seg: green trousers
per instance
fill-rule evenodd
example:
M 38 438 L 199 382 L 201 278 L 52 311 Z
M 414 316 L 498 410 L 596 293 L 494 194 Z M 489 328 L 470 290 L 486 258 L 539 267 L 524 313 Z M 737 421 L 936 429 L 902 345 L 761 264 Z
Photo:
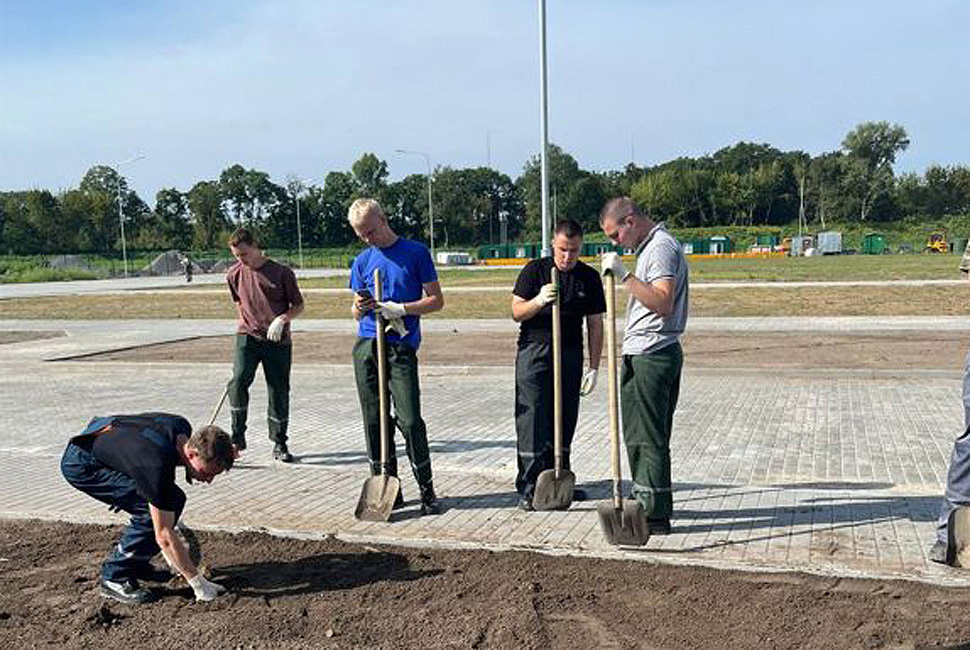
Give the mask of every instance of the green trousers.
M 678 399 L 683 359 L 681 345 L 675 343 L 655 352 L 642 355 L 624 355 L 620 383 L 621 409 L 624 439 L 633 478 L 633 496 L 643 507 L 649 519 L 671 518 L 672 508 L 670 441 L 674 414 Z
M 290 381 L 290 372 L 292 360 L 292 346 L 288 344 L 279 344 L 262 340 L 246 334 L 237 334 L 235 342 L 233 376 L 228 385 L 228 395 L 230 403 L 233 436 L 241 436 L 246 432 L 249 400 L 249 389 L 254 379 L 257 367 L 262 364 L 268 391 L 267 419 L 269 438 L 275 443 L 285 443 L 287 439 Z
M 388 420 L 389 441 L 387 473 L 397 477 L 397 462 L 394 438 L 394 424 L 402 431 L 413 474 L 419 486 L 426 486 L 432 483 L 432 472 L 426 425 L 421 416 L 420 405 L 420 392 L 416 351 L 399 343 L 388 343 L 386 347 L 387 354 L 388 388 L 394 414 Z M 372 474 L 380 474 L 380 418 L 376 338 L 358 338 L 353 349 L 353 362 L 357 389 L 364 425 L 366 446 Z

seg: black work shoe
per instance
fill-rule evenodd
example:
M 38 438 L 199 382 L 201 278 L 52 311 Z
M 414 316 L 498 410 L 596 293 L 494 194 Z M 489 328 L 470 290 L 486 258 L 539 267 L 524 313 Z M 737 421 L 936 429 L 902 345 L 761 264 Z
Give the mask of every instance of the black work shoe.
M 151 582 L 165 583 L 171 580 L 175 576 L 172 572 L 163 568 L 157 568 L 150 564 L 143 567 L 140 567 L 134 572 L 136 579 Z
M 441 509 L 432 485 L 429 484 L 420 488 L 420 510 L 423 515 L 433 515 L 440 514 Z
M 399 489 L 393 505 L 391 510 L 398 510 L 406 506 L 405 500 L 403 496 L 403 489 Z
M 648 518 L 647 522 L 649 531 L 651 535 L 667 535 L 671 534 L 671 524 L 669 518 Z
M 122 581 L 113 581 L 102 579 L 100 582 L 100 593 L 102 597 L 109 598 L 130 605 L 147 603 L 156 599 L 155 595 L 150 591 L 140 587 L 137 581 L 133 579 L 126 579 Z
M 940 540 L 936 540 L 935 542 L 928 552 L 928 559 L 933 562 L 941 564 L 948 564 L 947 553 L 947 544 Z
M 573 490 L 572 500 L 579 502 L 588 500 L 588 494 L 585 489 L 576 487 Z
M 524 495 L 520 497 L 518 503 L 518 507 L 520 510 L 529 512 L 534 511 L 533 501 L 531 495 Z
M 247 448 L 246 439 L 244 434 L 237 434 L 233 433 L 232 436 L 232 444 L 241 452 Z
M 295 460 L 289 451 L 285 443 L 275 443 L 273 451 L 273 458 L 280 462 L 287 463 L 291 463 Z

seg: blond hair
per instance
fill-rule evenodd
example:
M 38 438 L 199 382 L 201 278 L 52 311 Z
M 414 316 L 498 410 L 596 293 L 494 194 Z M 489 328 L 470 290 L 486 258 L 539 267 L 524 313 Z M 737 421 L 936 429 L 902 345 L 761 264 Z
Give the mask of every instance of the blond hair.
M 376 200 L 367 198 L 359 198 L 352 203 L 348 211 L 348 221 L 352 226 L 360 224 L 368 215 L 373 214 L 379 217 L 383 220 L 386 219 L 385 215 L 380 205 Z

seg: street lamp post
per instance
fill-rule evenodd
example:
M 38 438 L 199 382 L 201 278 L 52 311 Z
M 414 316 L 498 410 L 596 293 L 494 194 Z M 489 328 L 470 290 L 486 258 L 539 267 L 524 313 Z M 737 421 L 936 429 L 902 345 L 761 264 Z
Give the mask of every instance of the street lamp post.
M 300 198 L 305 188 L 301 179 L 292 175 L 289 181 L 289 185 L 294 197 L 296 210 L 296 218 L 298 245 L 299 267 L 304 269 L 304 262 L 302 250 L 302 233 L 300 209 Z
M 124 276 L 128 278 L 128 264 L 126 250 L 126 244 L 123 209 L 122 203 L 121 182 L 122 178 L 120 172 L 120 167 L 126 164 L 133 163 L 144 158 L 144 155 L 139 155 L 119 162 L 115 165 L 118 176 L 117 184 L 118 206 L 118 211 L 123 257 Z
M 428 195 L 429 208 L 430 250 L 432 260 L 435 260 L 434 229 L 432 193 L 432 169 L 429 154 L 419 151 L 412 150 L 396 149 L 395 151 L 400 154 L 421 156 L 425 158 L 427 169 Z

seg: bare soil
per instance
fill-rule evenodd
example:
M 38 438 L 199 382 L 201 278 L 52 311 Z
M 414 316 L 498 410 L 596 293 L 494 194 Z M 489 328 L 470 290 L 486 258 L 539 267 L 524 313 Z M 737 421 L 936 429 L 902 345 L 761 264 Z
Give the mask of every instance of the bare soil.
M 65 336 L 64 331 L 52 331 L 39 330 L 35 331 L 0 331 L 0 345 L 14 343 L 55 338 Z
M 970 590 L 938 587 L 914 582 L 855 580 L 795 574 L 750 573 L 510 552 L 422 550 L 351 545 L 332 539 L 313 541 L 278 538 L 262 534 L 197 534 L 215 579 L 228 587 L 231 593 L 210 604 L 195 603 L 189 590 L 158 587 L 159 601 L 137 607 L 101 599 L 97 591 L 98 565 L 120 532 L 119 528 L 9 519 L 1 522 L 0 647 L 127 648 L 475 648 L 519 650 L 561 648 L 808 648 L 969 648 L 970 638 L 965 622 Z
M 876 333 L 826 334 L 763 332 L 701 332 L 683 337 L 686 366 L 700 368 L 830 369 L 934 369 L 960 371 L 967 352 L 967 336 L 961 332 L 880 332 Z M 507 333 L 433 333 L 424 333 L 420 356 L 422 365 L 512 366 L 515 356 L 515 335 Z M 198 338 L 88 356 L 82 360 L 141 362 L 226 362 L 232 359 L 233 336 Z M 294 337 L 294 359 L 296 364 L 349 364 L 354 336 L 342 334 L 297 332 Z

